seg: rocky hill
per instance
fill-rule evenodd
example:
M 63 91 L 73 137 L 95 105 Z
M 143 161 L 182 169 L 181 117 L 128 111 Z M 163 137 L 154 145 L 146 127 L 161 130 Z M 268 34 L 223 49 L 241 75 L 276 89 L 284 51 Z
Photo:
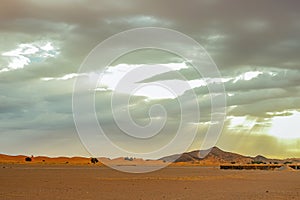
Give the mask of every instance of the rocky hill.
M 174 161 L 175 163 L 182 162 L 194 163 L 213 164 L 235 163 L 243 164 L 252 163 L 282 163 L 290 161 L 293 162 L 300 162 L 300 159 L 286 159 L 282 160 L 278 159 L 270 159 L 263 156 L 259 155 L 255 157 L 246 156 L 235 153 L 223 151 L 217 147 L 213 147 L 212 149 L 192 151 L 190 152 L 184 153 L 180 156 L 179 154 L 167 156 L 159 159 L 168 162 Z

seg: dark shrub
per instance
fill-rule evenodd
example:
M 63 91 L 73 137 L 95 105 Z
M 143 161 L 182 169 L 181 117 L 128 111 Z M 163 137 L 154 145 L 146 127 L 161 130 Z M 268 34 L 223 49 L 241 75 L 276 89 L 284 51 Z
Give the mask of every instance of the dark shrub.
M 99 162 L 97 158 L 91 158 L 91 163 L 96 164 L 98 162 Z
M 26 157 L 25 160 L 27 162 L 31 162 L 33 160 L 29 157 Z
M 135 159 L 131 157 L 125 157 L 124 160 L 131 161 L 133 161 Z
M 250 163 L 255 164 L 267 164 L 261 161 L 253 161 Z

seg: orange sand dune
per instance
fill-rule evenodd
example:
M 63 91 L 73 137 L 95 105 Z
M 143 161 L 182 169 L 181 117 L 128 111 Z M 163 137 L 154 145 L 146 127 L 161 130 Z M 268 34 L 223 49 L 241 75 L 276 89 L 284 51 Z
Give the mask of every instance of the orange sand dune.
M 80 157 L 54 157 L 54 158 L 43 156 L 39 156 L 35 157 L 20 155 L 16 156 L 12 156 L 0 154 L 0 163 L 5 163 L 28 164 L 91 164 L 91 160 L 90 158 Z M 33 160 L 29 162 L 27 161 L 26 163 L 25 158 L 27 157 L 29 157 Z M 97 165 L 102 165 L 99 163 L 97 163 Z
M 43 156 L 32 157 L 28 156 L 21 155 L 17 156 L 12 156 L 0 154 L 0 163 L 22 164 L 64 164 L 83 165 L 87 165 L 92 164 L 91 162 L 91 158 L 81 157 L 54 157 L 54 158 Z M 106 158 L 98 158 L 99 162 L 96 165 L 100 166 L 104 164 L 109 165 L 161 165 L 165 163 L 161 160 L 147 160 L 139 159 L 127 160 L 123 157 L 119 157 L 119 158 L 112 159 Z M 24 161 L 26 157 L 29 157 L 33 160 L 29 162 Z

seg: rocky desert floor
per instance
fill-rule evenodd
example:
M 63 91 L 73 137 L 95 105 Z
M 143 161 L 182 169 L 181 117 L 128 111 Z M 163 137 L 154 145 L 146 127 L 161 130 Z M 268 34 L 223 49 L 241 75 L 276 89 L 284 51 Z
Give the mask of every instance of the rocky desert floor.
M 233 199 L 300 199 L 300 171 L 276 171 L 254 170 L 221 170 L 216 167 L 188 167 L 182 166 L 178 167 L 174 166 L 165 168 L 154 172 L 142 174 L 130 174 L 116 171 L 106 167 L 94 166 L 54 165 L 0 164 L 0 200 L 17 200 L 21 199 L 36 200 L 73 200 L 120 199 L 224 199 L 228 200 Z

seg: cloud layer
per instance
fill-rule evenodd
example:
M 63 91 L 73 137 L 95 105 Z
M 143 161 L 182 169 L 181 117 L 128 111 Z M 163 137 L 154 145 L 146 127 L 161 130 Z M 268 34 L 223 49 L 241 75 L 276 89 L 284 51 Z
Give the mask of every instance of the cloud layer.
M 228 117 L 218 145 L 226 149 L 252 155 L 259 153 L 277 157 L 300 157 L 300 134 L 295 131 L 300 128 L 293 120 L 297 120 L 300 110 L 300 56 L 300 2 L 294 0 L 280 1 L 266 0 L 262 1 L 218 0 L 195 0 L 184 2 L 179 0 L 153 1 L 144 1 L 132 0 L 121 2 L 99 0 L 53 1 L 21 0 L 10 1 L 3 0 L 0 9 L 0 132 L 0 151 L 4 153 L 17 154 L 22 153 L 56 155 L 89 155 L 80 143 L 76 133 L 72 115 L 72 91 L 75 78 L 91 74 L 78 74 L 78 70 L 85 57 L 98 43 L 117 33 L 133 28 L 152 26 L 170 28 L 184 33 L 193 38 L 203 46 L 211 56 L 222 73 L 223 79 L 215 81 L 207 78 L 199 79 L 192 66 L 193 61 L 186 61 L 178 56 L 160 51 L 138 51 L 122 57 L 111 64 L 111 73 L 117 76 L 117 66 L 125 65 L 129 68 L 139 65 L 163 64 L 168 65 L 181 65 L 178 69 L 156 74 L 138 82 L 147 83 L 163 81 L 179 81 L 185 78 L 196 93 L 201 110 L 201 122 L 199 126 L 199 137 L 190 149 L 198 149 L 203 138 L 202 133 L 210 122 L 210 96 L 206 86 L 221 81 L 226 88 Z M 147 98 L 145 91 L 137 94 L 130 103 L 131 115 L 141 124 L 148 122 L 148 109 L 155 104 L 162 104 L 169 113 L 168 122 L 170 126 L 176 125 L 180 117 L 176 104 L 176 98 Z M 97 114 L 105 122 L 105 126 L 111 133 L 113 138 L 118 133 L 111 124 L 112 112 L 107 108 L 100 107 L 110 102 L 109 96 L 113 90 L 113 79 L 100 86 L 96 93 Z M 274 132 L 274 123 L 281 127 L 286 127 L 285 131 L 295 134 L 293 141 L 283 133 Z M 190 99 L 192 91 L 187 89 L 182 92 L 180 98 Z M 187 111 L 194 112 L 187 101 L 183 106 Z M 162 142 L 167 141 L 174 133 L 170 132 L 167 136 L 162 138 Z M 127 142 L 115 137 L 116 141 L 121 145 Z M 235 123 L 243 116 L 243 123 Z M 128 105 L 119 104 L 120 110 Z M 106 76 L 111 79 L 116 76 Z M 183 76 L 178 76 L 178 72 Z M 292 120 L 287 120 L 292 116 Z

